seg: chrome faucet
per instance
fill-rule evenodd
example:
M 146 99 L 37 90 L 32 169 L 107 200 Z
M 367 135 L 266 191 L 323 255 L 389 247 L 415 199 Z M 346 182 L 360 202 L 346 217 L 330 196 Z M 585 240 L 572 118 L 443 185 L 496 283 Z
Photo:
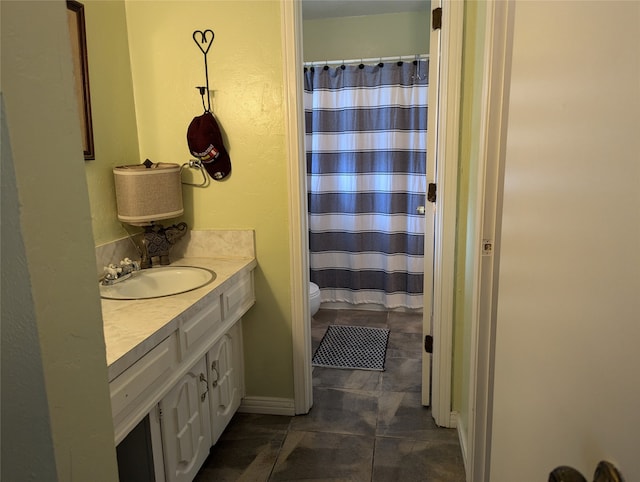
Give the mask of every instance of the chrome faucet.
M 118 266 L 112 263 L 104 267 L 104 275 L 102 281 L 102 285 L 111 285 L 129 278 L 136 271 L 141 270 L 141 264 L 137 261 L 133 261 L 127 257 L 120 261 Z

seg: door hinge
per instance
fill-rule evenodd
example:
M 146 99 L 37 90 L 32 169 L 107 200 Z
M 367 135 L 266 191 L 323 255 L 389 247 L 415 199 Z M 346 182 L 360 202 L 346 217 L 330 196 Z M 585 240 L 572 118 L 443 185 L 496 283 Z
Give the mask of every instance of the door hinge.
M 432 12 L 432 29 L 435 30 L 441 29 L 442 23 L 442 7 L 437 7 L 439 8 L 435 8 Z
M 157 405 L 157 420 L 160 421 L 162 420 L 163 416 L 162 407 L 161 409 L 160 405 Z
M 424 344 L 425 352 L 428 353 L 432 354 L 433 352 L 433 336 L 431 335 L 426 335 Z
M 436 196 L 437 187 L 436 183 L 429 183 L 428 185 L 427 196 L 427 200 L 432 203 L 436 203 L 437 194 Z

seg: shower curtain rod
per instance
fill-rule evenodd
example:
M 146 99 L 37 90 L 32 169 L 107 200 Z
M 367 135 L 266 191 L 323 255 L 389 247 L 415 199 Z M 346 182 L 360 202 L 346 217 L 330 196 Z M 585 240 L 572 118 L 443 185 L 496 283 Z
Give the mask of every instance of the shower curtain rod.
M 325 60 L 321 61 L 314 61 L 304 62 L 304 66 L 344 65 L 349 64 L 359 64 L 387 62 L 402 61 L 425 60 L 429 58 L 429 54 L 420 54 L 418 55 L 411 55 L 387 57 L 362 58 L 358 59 L 340 60 L 335 60 L 329 61 Z

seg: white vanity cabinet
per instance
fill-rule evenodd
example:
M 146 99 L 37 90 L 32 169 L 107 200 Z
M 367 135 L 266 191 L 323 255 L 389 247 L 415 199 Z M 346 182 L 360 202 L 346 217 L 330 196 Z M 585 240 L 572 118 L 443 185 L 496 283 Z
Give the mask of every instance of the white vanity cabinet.
M 241 319 L 232 328 L 219 339 L 203 359 L 194 365 L 161 401 L 158 408 L 164 464 L 165 477 L 168 482 L 191 482 L 193 478 L 208 455 L 211 446 L 215 444 L 240 405 L 242 394 L 242 337 Z
M 167 480 L 178 482 L 191 482 L 200 467 L 206 458 L 212 445 L 210 422 L 210 408 L 207 381 L 207 365 L 204 358 L 190 369 L 172 389 L 159 403 L 159 411 L 165 475 Z
M 122 460 L 132 460 L 127 465 L 136 465 L 136 444 L 129 441 L 128 433 L 136 433 L 136 438 L 143 441 L 145 447 L 140 448 L 140 457 L 151 458 L 147 465 L 152 466 L 156 482 L 188 482 L 192 480 L 238 408 L 244 393 L 242 327 L 241 317 L 255 302 L 252 270 L 248 270 L 234 276 L 219 289 L 214 289 L 173 321 L 176 329 L 110 382 L 110 386 L 116 443 L 127 442 L 119 445 L 119 465 L 121 482 L 141 479 L 128 476 L 131 472 Z
M 209 399 L 211 415 L 211 429 L 212 443 L 215 444 L 240 405 L 243 391 L 243 383 L 242 330 L 240 321 L 226 334 L 220 339 L 207 355 L 209 374 Z

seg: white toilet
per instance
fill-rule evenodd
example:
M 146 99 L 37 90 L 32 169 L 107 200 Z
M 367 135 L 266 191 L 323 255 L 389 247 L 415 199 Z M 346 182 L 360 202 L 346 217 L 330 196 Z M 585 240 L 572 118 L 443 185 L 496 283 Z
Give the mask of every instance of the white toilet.
M 315 283 L 311 282 L 309 284 L 309 304 L 310 308 L 311 316 L 315 315 L 319 309 L 320 305 L 320 289 Z

